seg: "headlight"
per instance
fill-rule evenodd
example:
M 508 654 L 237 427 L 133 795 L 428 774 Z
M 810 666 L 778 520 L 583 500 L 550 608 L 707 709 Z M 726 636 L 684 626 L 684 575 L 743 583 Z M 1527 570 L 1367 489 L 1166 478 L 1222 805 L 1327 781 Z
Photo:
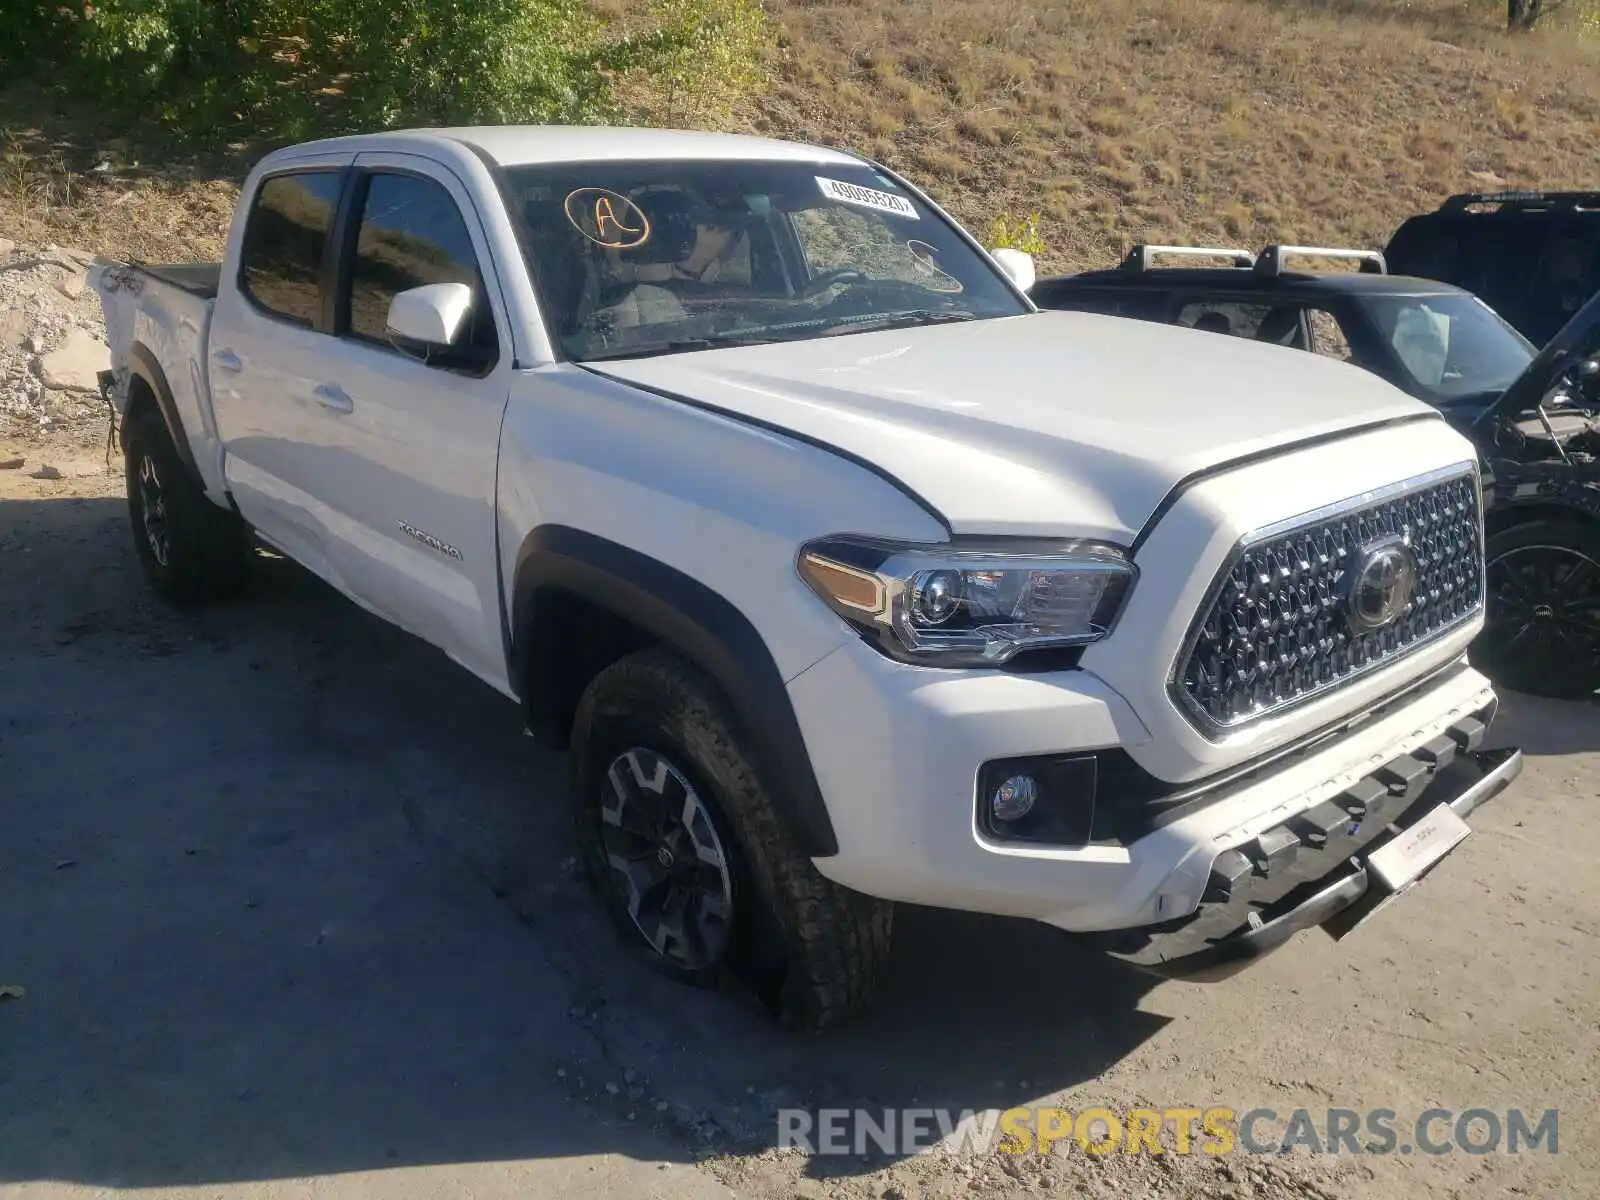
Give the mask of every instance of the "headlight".
M 804 545 L 797 564 L 800 575 L 838 614 L 875 636 L 885 651 L 906 661 L 943 666 L 999 665 L 1022 651 L 1084 645 L 1107 634 L 1133 583 L 1135 570 L 1118 549 L 1094 543 L 1070 543 L 1024 548 L 999 545 L 912 545 L 838 536 Z

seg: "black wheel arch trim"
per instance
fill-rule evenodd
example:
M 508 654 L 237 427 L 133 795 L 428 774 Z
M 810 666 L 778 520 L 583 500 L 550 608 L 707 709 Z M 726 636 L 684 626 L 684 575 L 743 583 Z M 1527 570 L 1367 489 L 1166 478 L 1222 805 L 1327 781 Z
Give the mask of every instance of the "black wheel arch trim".
M 807 856 L 828 857 L 839 852 L 836 837 L 782 674 L 758 631 L 738 608 L 701 582 L 656 559 L 604 538 L 564 525 L 541 525 L 528 534 L 519 550 L 514 573 L 511 633 L 511 681 L 536 727 L 540 719 L 532 703 L 536 701 L 541 648 L 530 632 L 536 627 L 538 596 L 548 590 L 569 593 L 609 611 L 693 661 L 722 689 L 744 727 L 773 798 Z
M 193 455 L 187 434 L 177 410 L 173 392 L 163 369 L 153 353 L 144 344 L 135 344 L 129 351 L 131 376 L 142 380 L 150 389 L 158 412 L 184 468 L 198 487 L 203 488 L 203 479 Z

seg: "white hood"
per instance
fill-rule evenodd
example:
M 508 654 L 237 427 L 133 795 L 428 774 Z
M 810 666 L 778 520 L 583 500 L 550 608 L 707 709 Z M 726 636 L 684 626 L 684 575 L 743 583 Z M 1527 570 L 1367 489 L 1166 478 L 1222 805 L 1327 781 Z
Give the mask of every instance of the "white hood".
M 1433 411 L 1366 371 L 1300 351 L 1132 320 L 1055 311 L 1015 317 L 595 363 L 594 371 L 788 431 L 871 463 L 923 498 L 958 533 L 1094 537 L 1127 544 L 1178 482 L 1197 472 L 1278 447 Z

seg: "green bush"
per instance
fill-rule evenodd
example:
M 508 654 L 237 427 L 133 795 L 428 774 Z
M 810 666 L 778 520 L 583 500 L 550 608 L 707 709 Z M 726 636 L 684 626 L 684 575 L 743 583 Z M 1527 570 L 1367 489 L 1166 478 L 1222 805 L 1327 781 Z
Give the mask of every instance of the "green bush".
M 0 69 L 42 68 L 67 88 L 134 114 L 154 113 L 185 139 L 290 138 L 393 125 L 486 122 L 590 122 L 624 117 L 612 81 L 629 73 L 661 82 L 674 95 L 694 98 L 684 114 L 712 115 L 757 79 L 767 34 L 759 0 L 641 0 L 624 30 L 603 24 L 582 0 L 171 0 L 79 0 L 69 5 L 26 5 L 30 15 L 4 21 L 21 35 L 0 48 Z
M 1025 218 L 1018 218 L 1003 212 L 993 220 L 987 245 L 992 249 L 1011 248 L 1036 256 L 1044 254 L 1048 247 L 1039 229 L 1039 217 L 1037 213 L 1031 214 Z

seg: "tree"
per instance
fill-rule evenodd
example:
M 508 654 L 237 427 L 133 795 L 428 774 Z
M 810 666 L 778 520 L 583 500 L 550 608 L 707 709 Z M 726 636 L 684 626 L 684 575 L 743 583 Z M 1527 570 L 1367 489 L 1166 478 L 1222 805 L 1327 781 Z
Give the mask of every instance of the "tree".
M 1508 29 L 1514 31 L 1523 31 L 1530 30 L 1537 24 L 1544 12 L 1545 5 L 1544 0 L 1508 0 Z

